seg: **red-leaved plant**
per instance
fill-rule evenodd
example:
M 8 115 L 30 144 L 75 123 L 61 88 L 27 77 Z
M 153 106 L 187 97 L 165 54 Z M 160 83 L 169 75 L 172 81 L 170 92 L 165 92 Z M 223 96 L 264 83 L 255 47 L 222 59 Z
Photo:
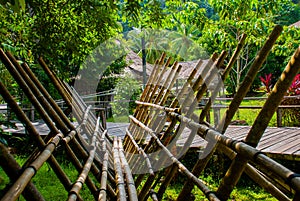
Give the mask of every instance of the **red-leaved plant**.
M 265 74 L 263 78 L 262 76 L 259 77 L 264 86 L 265 86 L 267 93 L 270 93 L 271 91 L 271 87 L 272 87 L 271 83 L 272 77 L 272 73 L 268 74 Z
M 291 85 L 288 90 L 288 94 L 291 95 L 300 95 L 300 74 L 296 75 Z

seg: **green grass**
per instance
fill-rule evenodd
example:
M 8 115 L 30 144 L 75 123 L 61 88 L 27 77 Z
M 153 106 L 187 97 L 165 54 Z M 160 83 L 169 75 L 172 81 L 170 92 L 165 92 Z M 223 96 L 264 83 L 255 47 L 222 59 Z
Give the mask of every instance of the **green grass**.
M 46 200 L 66 200 L 68 193 L 63 186 L 54 172 L 48 164 L 44 162 L 44 164 L 39 170 L 32 180 L 33 183 Z M 77 176 L 78 178 L 78 173 L 74 167 L 68 162 L 63 162 L 61 165 L 63 169 L 71 180 L 72 182 L 76 181 Z M 0 198 L 1 196 L 1 192 L 5 188 L 8 183 L 9 185 L 9 179 L 6 175 L 0 166 Z M 85 184 L 80 192 L 81 197 L 85 200 L 95 200 L 86 186 Z M 22 165 L 26 160 L 25 158 L 16 157 L 19 164 Z M 21 201 L 25 200 L 21 195 L 19 199 Z
M 261 109 L 246 109 L 240 108 L 235 114 L 232 120 L 232 121 L 237 120 L 244 120 L 248 123 L 246 124 L 252 126 L 254 122 Z M 241 106 L 263 106 L 265 101 L 266 100 L 243 100 L 241 104 Z M 275 113 L 269 123 L 269 126 L 272 127 L 276 127 L 277 125 L 276 113 Z M 230 101 L 217 101 L 213 104 L 229 106 L 228 105 L 230 104 Z M 214 114 L 212 109 L 210 112 L 211 120 L 211 124 L 214 125 Z M 220 109 L 220 118 L 222 118 L 226 110 L 225 107 L 224 109 Z M 199 115 L 201 112 L 201 110 L 197 110 L 196 109 L 195 114 Z
M 67 192 L 57 178 L 55 174 L 48 164 L 44 164 L 34 177 L 32 181 L 35 185 L 41 194 L 44 196 L 45 200 L 66 200 L 68 194 Z M 235 188 L 231 195 L 230 200 L 242 201 L 253 200 L 260 200 L 275 201 L 276 199 L 266 192 L 260 188 L 253 184 L 253 182 L 250 182 L 249 186 L 246 186 L 247 180 L 243 180 L 242 184 Z M 167 189 L 164 195 L 163 200 L 176 200 L 177 197 L 183 186 L 185 180 L 183 177 L 179 176 L 176 182 L 171 184 Z M 78 174 L 72 165 L 68 162 L 62 162 L 62 167 L 73 182 L 75 181 Z M 212 190 L 217 190 L 219 180 L 215 178 L 215 179 L 210 175 L 205 175 L 200 178 L 207 183 Z M 0 166 L 0 193 L 9 181 L 9 180 L 3 171 Z M 80 192 L 80 194 L 84 200 L 95 200 L 86 186 L 85 185 Z M 196 186 L 192 192 L 195 196 L 195 200 L 207 200 L 202 192 Z M 17 157 L 17 161 L 21 164 L 25 162 L 25 159 Z M 21 196 L 19 200 L 23 201 L 25 199 Z M 159 186 L 155 189 L 157 193 Z

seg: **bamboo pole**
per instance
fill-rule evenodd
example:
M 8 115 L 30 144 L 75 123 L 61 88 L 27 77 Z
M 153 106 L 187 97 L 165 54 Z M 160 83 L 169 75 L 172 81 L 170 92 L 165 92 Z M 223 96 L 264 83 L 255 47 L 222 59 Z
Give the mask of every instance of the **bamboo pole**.
M 57 90 L 60 94 L 63 99 L 66 103 L 69 108 L 73 108 L 72 107 L 71 97 L 68 95 L 67 90 L 58 79 L 57 76 L 55 76 L 54 72 L 51 71 L 41 56 L 38 60 L 38 61 L 46 74 L 47 74 L 50 79 Z
M 294 54 L 285 69 L 280 78 L 277 82 L 262 109 L 258 115 L 244 142 L 254 147 L 256 147 L 259 141 L 268 125 L 269 122 L 273 115 L 276 111 L 282 99 L 292 82 L 295 76 L 300 70 L 300 46 Z M 217 192 L 222 199 L 228 199 L 231 192 L 238 181 L 244 170 L 248 161 L 248 160 L 244 158 L 242 154 L 237 154 L 226 174 L 221 182 Z
M 269 178 L 251 165 L 249 164 L 248 163 L 245 169 L 245 173 L 254 181 L 272 195 L 279 200 L 284 201 L 289 201 L 290 199 L 274 185 L 269 181 Z M 234 152 L 229 148 L 222 144 L 221 143 L 218 147 L 219 150 L 226 155 L 232 160 L 233 160 L 236 155 L 236 153 Z
M 138 144 L 136 142 L 128 129 L 126 129 L 126 134 L 129 138 L 135 147 L 136 149 L 139 154 L 143 155 L 144 158 L 147 166 L 148 167 L 148 171 L 150 175 L 154 175 L 153 169 L 149 158 L 142 148 L 140 148 Z M 135 152 L 131 155 L 135 155 L 133 154 L 137 152 Z
M 119 146 L 119 151 L 120 161 L 125 174 L 126 181 L 128 192 L 128 196 L 130 201 L 136 201 L 138 200 L 137 195 L 137 193 L 131 171 L 127 161 L 125 157 L 123 147 L 121 138 L 119 136 L 118 140 Z
M 28 183 L 29 183 L 31 179 L 36 173 L 43 164 L 51 155 L 57 146 L 63 135 L 61 134 L 57 134 L 52 140 L 45 148 L 43 152 L 38 156 L 34 162 L 27 167 L 6 193 L 2 198 L 1 200 L 4 201 L 16 200 L 21 194 L 25 188 Z
M 260 50 L 255 58 L 255 59 L 243 81 L 232 101 L 225 113 L 225 114 L 216 129 L 222 132 L 220 133 L 224 133 L 231 121 L 241 102 L 249 90 L 250 86 L 257 74 L 262 65 L 265 61 L 274 44 L 281 33 L 283 29 L 280 25 L 276 25 L 263 46 Z
M 208 101 L 204 108 L 201 112 L 199 119 L 199 121 L 201 124 L 204 120 L 211 107 L 211 106 L 218 94 L 218 93 L 222 86 L 225 80 L 228 76 L 234 64 L 237 60 L 238 56 L 239 56 L 242 49 L 244 45 L 246 37 L 246 34 L 243 34 L 232 56 L 231 57 L 229 62 L 221 76 L 221 79 L 223 82 L 218 82 L 216 87 Z
M 0 144 L 0 165 L 4 171 L 10 179 L 11 182 L 13 182 L 18 179 L 18 174 L 22 171 L 21 167 L 19 165 L 12 155 L 11 155 L 6 147 L 1 143 Z M 22 193 L 22 194 L 26 200 L 41 201 L 39 200 L 44 201 L 44 199 L 43 197 L 36 188 L 31 181 L 28 184 Z
M 19 120 L 23 123 L 28 131 L 29 135 L 33 137 L 37 143 L 38 146 L 41 151 L 44 148 L 45 144 L 41 137 L 26 115 L 24 113 L 20 107 L 13 98 L 8 91 L 0 81 L 0 92 L 3 98 L 10 106 L 17 116 Z M 65 188 L 68 191 L 71 185 L 71 182 L 67 175 L 64 172 L 54 157 L 55 156 L 51 156 L 48 161 L 49 162 L 51 167 L 54 171 Z
M 72 188 L 69 192 L 69 196 L 68 200 L 71 201 L 76 201 L 76 200 L 83 185 L 87 177 L 88 173 L 89 173 L 95 156 L 97 139 L 96 137 L 99 131 L 100 119 L 100 117 L 98 117 L 97 122 L 90 146 L 89 158 L 87 160 L 83 167 L 83 169 L 75 183 L 74 183 Z M 89 112 L 86 112 L 83 119 L 82 124 L 85 125 L 88 115 L 88 113 Z M 89 111 L 90 106 L 87 110 L 88 111 Z
M 68 133 L 70 128 L 75 128 L 70 122 L 66 126 L 63 121 L 54 109 L 50 106 L 48 102 L 47 97 L 43 96 L 39 90 L 36 87 L 33 82 L 29 78 L 27 74 L 21 69 L 17 61 L 11 55 L 11 58 L 15 61 L 12 63 L 2 50 L 0 52 L 1 58 L 4 63 L 9 71 L 19 84 L 20 86 L 39 112 L 46 123 L 51 130 L 55 133 L 60 133 L 52 121 L 53 120 L 57 125 L 64 133 Z M 77 143 L 76 139 L 71 141 L 72 145 L 76 148 L 76 152 L 86 156 L 85 150 Z M 75 155 L 66 143 L 67 152 L 71 157 L 74 163 L 78 165 L 78 160 L 75 156 Z M 19 74 L 15 67 L 13 63 L 17 65 L 20 70 L 20 73 L 24 74 L 24 77 Z M 94 185 L 89 185 L 94 183 L 86 182 L 91 190 L 95 189 Z M 65 116 L 63 112 L 58 107 L 59 114 Z M 78 169 L 81 166 L 77 166 Z M 39 97 L 39 100 L 36 98 Z M 28 87 L 27 82 L 29 85 Z M 52 118 L 51 121 L 50 117 Z
M 108 168 L 108 154 L 107 151 L 104 155 L 103 163 L 102 168 L 102 172 L 100 186 L 99 198 L 97 199 L 100 201 L 104 201 L 108 200 L 106 198 L 107 182 Z
M 116 199 L 119 201 L 126 201 L 126 194 L 123 175 L 120 159 L 119 150 L 119 145 L 117 139 L 118 138 L 114 138 L 113 156 L 114 158 L 114 167 L 116 174 L 116 175 L 117 191 L 118 198 Z
M 264 45 L 258 53 L 255 60 L 247 73 L 247 74 L 232 101 L 221 120 L 218 124 L 216 129 L 222 133 L 224 133 L 231 121 L 239 106 L 243 99 L 246 95 L 255 77 L 266 58 L 268 54 L 282 30 L 282 27 L 276 25 L 275 27 L 267 40 Z M 207 147 L 204 153 L 206 153 L 206 156 L 197 162 L 194 171 L 198 176 L 203 171 L 207 164 L 217 147 L 217 143 L 213 140 L 205 147 Z M 188 190 L 191 191 L 191 185 Z M 182 195 L 182 200 L 184 197 Z

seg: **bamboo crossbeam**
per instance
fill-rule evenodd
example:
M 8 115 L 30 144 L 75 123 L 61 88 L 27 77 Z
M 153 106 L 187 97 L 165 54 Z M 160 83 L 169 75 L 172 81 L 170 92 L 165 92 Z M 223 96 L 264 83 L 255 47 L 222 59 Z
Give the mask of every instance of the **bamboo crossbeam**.
M 135 154 L 133 153 L 137 153 L 142 154 L 145 160 L 146 164 L 148 168 L 148 171 L 150 175 L 154 175 L 153 167 L 152 166 L 149 158 L 142 148 L 137 144 L 133 137 L 128 129 L 126 129 L 126 134 L 129 138 L 133 144 L 136 149 L 137 152 L 133 152 L 132 156 L 133 155 Z
M 131 115 L 129 117 L 132 122 L 139 126 L 150 134 L 156 141 L 156 142 L 161 149 L 165 152 L 172 162 L 176 164 L 182 173 L 183 173 L 190 179 L 199 187 L 199 189 L 203 191 L 203 192 L 209 200 L 219 200 L 213 192 L 204 184 L 202 180 L 194 176 L 178 159 L 165 147 L 159 139 L 154 131 L 148 127 Z M 148 189 L 146 195 L 144 192 L 139 194 L 139 198 L 140 200 L 144 200 L 148 194 L 150 189 Z
M 117 138 L 116 137 L 114 138 L 113 149 L 114 167 L 116 175 L 115 176 L 117 188 L 117 192 L 118 200 L 121 201 L 126 201 L 126 196 L 125 185 L 123 175 L 120 158 L 119 151 L 119 146 Z
M 276 112 L 277 108 L 286 92 L 290 86 L 294 78 L 300 70 L 300 46 L 295 52 L 280 78 L 275 85 L 271 92 L 262 109 L 258 115 L 254 123 L 245 139 L 245 143 L 246 143 L 254 147 L 256 147 L 274 113 Z M 223 199 L 228 199 L 231 192 L 241 176 L 245 168 L 248 161 L 243 155 L 238 153 L 227 172 L 220 185 L 217 192 Z

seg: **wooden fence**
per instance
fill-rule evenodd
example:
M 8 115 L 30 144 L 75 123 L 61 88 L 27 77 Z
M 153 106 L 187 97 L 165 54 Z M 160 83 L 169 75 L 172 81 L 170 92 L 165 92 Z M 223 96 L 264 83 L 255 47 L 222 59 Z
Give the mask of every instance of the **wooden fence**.
M 235 62 L 245 40 L 244 35 L 226 66 L 223 64 L 227 54 L 224 50 L 219 56 L 214 54 L 195 81 L 192 81 L 202 64 L 201 59 L 197 64 L 184 85 L 170 104 L 166 106 L 167 99 L 181 69 L 177 62 L 173 63 L 172 68 L 168 68 L 171 59 L 165 59 L 165 54 L 157 61 L 139 101 L 134 115 L 130 116 L 130 123 L 124 139 L 113 137 L 100 125 L 100 118 L 96 118 L 89 105 L 88 107 L 74 89 L 58 79 L 40 57 L 39 62 L 64 100 L 69 110 L 62 110 L 48 93 L 25 63 L 21 66 L 13 56 L 0 50 L 0 56 L 2 61 L 41 116 L 51 131 L 43 140 L 32 124 L 10 94 L 1 81 L 0 90 L 2 96 L 29 131 L 29 136 L 37 143 L 37 148 L 21 168 L 7 150 L 1 143 L 0 165 L 11 179 L 12 184 L 7 190 L 1 201 L 16 200 L 21 194 L 28 200 L 44 200 L 42 195 L 37 190 L 31 180 L 43 164 L 47 161 L 68 193 L 66 200 L 82 200 L 80 192 L 85 183 L 95 200 L 161 200 L 171 182 L 175 180 L 177 174 L 181 174 L 187 179 L 176 200 L 187 200 L 195 186 L 199 188 L 208 200 L 227 200 L 240 178 L 244 172 L 259 185 L 279 200 L 300 200 L 300 179 L 299 175 L 261 153 L 256 147 L 271 118 L 276 111 L 287 89 L 300 68 L 300 46 L 296 51 L 283 73 L 282 79 L 278 80 L 247 136 L 243 141 L 237 141 L 223 135 L 240 105 L 255 77 L 282 30 L 281 26 L 276 26 L 257 55 L 240 88 L 228 107 L 225 114 L 216 127 L 210 126 L 204 119 L 219 91 L 214 91 L 198 117 L 194 115 L 194 111 L 207 89 L 207 84 L 216 74 L 211 72 L 212 66 L 222 70 L 220 77 L 224 81 Z M 199 178 L 216 150 L 228 156 L 232 161 L 216 190 Z M 188 149 L 195 135 L 199 135 L 208 142 L 203 153 L 195 163 L 193 169 L 189 170 L 179 159 Z M 78 178 L 72 181 L 63 170 L 53 154 L 58 145 L 64 147 L 65 152 L 78 172 Z M 176 147 L 176 142 L 179 138 L 184 128 L 190 129 L 190 134 L 185 143 L 184 149 Z M 75 128 L 68 118 L 71 110 L 80 125 Z M 188 97 L 185 90 L 189 88 L 193 89 Z M 292 198 L 285 194 L 286 190 L 291 193 Z M 82 133 L 86 133 L 87 137 L 83 138 Z

